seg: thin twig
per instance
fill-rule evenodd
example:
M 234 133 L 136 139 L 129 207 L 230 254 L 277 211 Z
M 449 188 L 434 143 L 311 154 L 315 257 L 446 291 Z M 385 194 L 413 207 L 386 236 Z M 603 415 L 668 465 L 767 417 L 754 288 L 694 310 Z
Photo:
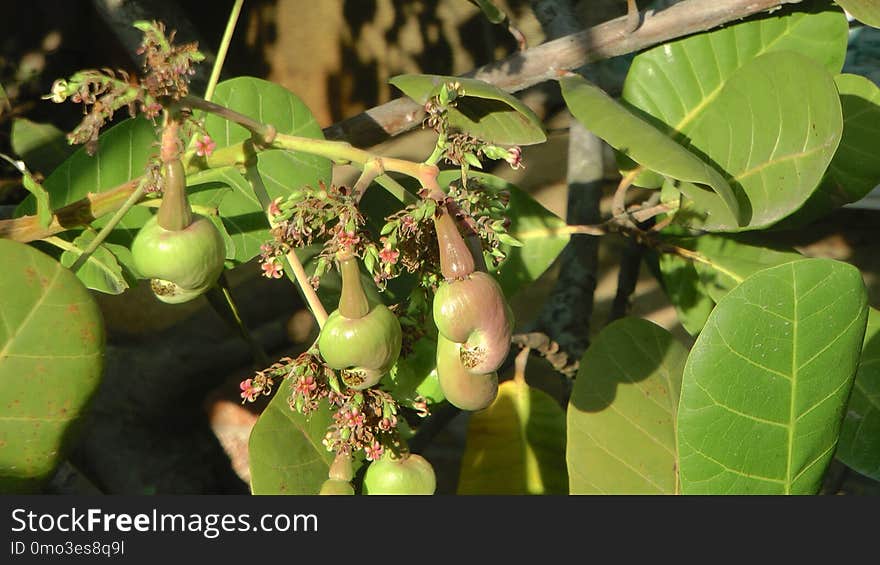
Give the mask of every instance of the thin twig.
M 309 278 L 294 249 L 286 255 L 289 265 L 303 293 L 310 308 L 318 323 L 322 329 L 328 318 L 328 315 L 316 292 L 310 283 Z
M 142 180 L 134 191 L 128 197 L 105 225 L 100 230 L 71 266 L 70 270 L 75 273 L 83 266 L 88 259 L 106 239 L 132 207 L 140 200 L 144 193 L 145 185 L 145 180 Z
M 205 93 L 204 99 L 210 101 L 217 85 L 233 34 L 244 2 L 244 0 L 236 0 L 233 6 L 226 25 L 208 83 Z

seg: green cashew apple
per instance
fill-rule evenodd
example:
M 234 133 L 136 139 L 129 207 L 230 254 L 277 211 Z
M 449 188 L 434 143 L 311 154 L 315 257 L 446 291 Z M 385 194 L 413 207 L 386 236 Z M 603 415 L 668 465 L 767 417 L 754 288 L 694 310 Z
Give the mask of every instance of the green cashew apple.
M 339 259 L 342 278 L 342 292 L 338 309 L 332 312 L 321 331 L 318 340 L 318 348 L 327 365 L 336 370 L 346 370 L 342 376 L 345 383 L 353 389 L 360 390 L 375 385 L 390 369 L 398 359 L 402 343 L 402 331 L 397 317 L 383 304 L 369 302 L 361 284 L 357 259 L 352 256 L 345 256 Z
M 143 277 L 152 279 L 152 288 L 160 300 L 170 303 L 186 302 L 200 295 L 216 282 L 224 267 L 226 252 L 223 237 L 209 218 L 194 214 L 192 223 L 180 230 L 168 230 L 159 225 L 157 215 L 150 219 L 137 234 L 131 249 L 136 268 Z
M 322 485 L 319 495 L 355 495 L 354 490 L 351 484 L 346 481 L 332 478 L 326 480 Z
M 370 464 L 364 477 L 363 488 L 365 495 L 433 495 L 436 488 L 436 478 L 433 468 L 429 462 L 421 456 L 413 454 L 408 454 L 398 457 L 386 452 L 386 455 Z
M 488 407 L 496 399 L 499 384 L 496 372 L 484 373 L 472 373 L 462 364 L 460 350 L 461 344 L 449 340 L 439 334 L 437 348 L 437 372 L 440 386 L 447 401 L 462 410 L 477 411 Z

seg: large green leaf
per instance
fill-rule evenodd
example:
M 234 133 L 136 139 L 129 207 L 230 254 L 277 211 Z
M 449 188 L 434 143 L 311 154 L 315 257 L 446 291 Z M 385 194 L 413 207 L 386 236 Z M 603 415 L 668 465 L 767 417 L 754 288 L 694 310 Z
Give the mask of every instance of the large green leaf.
M 75 430 L 74 424 L 82 414 L 99 383 L 103 367 L 104 329 L 100 312 L 93 298 L 71 272 L 43 253 L 27 245 L 0 239 L 0 262 L 5 270 L 0 280 L 0 416 L 0 492 L 34 489 L 51 474 L 55 467 L 68 453 Z
M 846 10 L 854 17 L 863 23 L 871 26 L 880 28 L 880 4 L 875 0 L 836 0 L 836 2 Z
M 760 56 L 734 72 L 689 133 L 689 147 L 703 155 L 725 171 L 748 219 L 747 229 L 756 229 L 768 226 L 793 213 L 804 204 L 818 186 L 837 148 L 843 129 L 841 104 L 832 76 L 814 60 L 795 52 L 779 51 Z M 715 195 L 704 191 L 686 194 L 693 202 L 691 211 L 706 218 L 686 217 L 687 221 L 712 231 L 738 231 L 742 229 Z
M 859 271 L 850 265 L 826 259 L 807 259 L 765 269 L 751 276 L 720 300 L 692 349 L 684 371 L 677 432 L 682 493 L 691 494 L 816 494 L 837 444 L 839 431 L 857 367 L 867 316 L 866 291 Z
M 507 253 L 507 257 L 500 267 L 496 277 L 505 292 L 509 297 L 517 290 L 532 282 L 545 272 L 562 251 L 569 240 L 570 234 L 565 231 L 566 222 L 547 209 L 518 187 L 498 177 L 489 174 L 471 171 L 468 176 L 491 190 L 504 190 L 511 194 L 506 215 L 511 222 L 507 232 L 522 243 L 521 247 L 502 245 L 503 250 Z M 438 183 L 445 189 L 453 182 L 460 179 L 460 172 L 456 170 L 439 172 Z
M 727 81 L 735 71 L 752 60 L 766 53 L 785 50 L 797 52 L 821 62 L 831 74 L 839 73 L 844 62 L 848 38 L 848 26 L 844 14 L 818 2 L 810 2 L 764 17 L 734 24 L 660 45 L 641 53 L 634 58 L 623 87 L 622 98 L 657 121 L 674 139 L 686 139 L 704 111 L 711 107 Z M 640 185 L 653 188 L 661 186 L 659 177 L 642 177 Z
M 322 484 L 328 477 L 329 467 L 333 460 L 333 455 L 321 444 L 328 427 L 332 422 L 331 412 L 326 402 L 321 403 L 320 408 L 306 417 L 292 410 L 288 403 L 289 391 L 288 381 L 284 381 L 254 426 L 249 441 L 249 451 L 252 493 L 257 494 L 317 494 Z
M 740 214 L 740 205 L 731 187 L 719 172 L 707 163 L 671 139 L 663 132 L 633 113 L 594 85 L 577 75 L 570 75 L 559 79 L 563 96 L 569 109 L 577 120 L 593 133 L 637 163 L 666 177 L 685 182 L 680 189 L 692 197 L 699 196 L 704 190 L 690 183 L 700 183 L 710 187 L 726 208 L 728 217 L 737 218 Z
M 260 245 L 270 237 L 265 211 L 268 202 L 263 201 L 287 195 L 295 189 L 306 185 L 316 186 L 321 182 L 330 184 L 332 171 L 330 160 L 298 152 L 270 150 L 258 153 L 256 168 L 246 179 L 231 169 L 220 172 L 233 191 L 223 198 L 219 209 L 223 222 L 235 243 L 235 262 L 244 262 L 258 255 Z M 307 106 L 294 94 L 277 84 L 252 77 L 238 77 L 219 84 L 215 92 L 214 101 L 261 122 L 273 125 L 279 133 L 323 139 L 323 133 Z M 248 131 L 215 115 L 207 115 L 205 128 L 220 148 L 244 141 L 251 137 Z
M 509 93 L 480 80 L 458 77 L 418 74 L 409 74 L 392 77 L 389 82 L 420 104 L 424 104 L 439 92 L 443 84 L 454 82 L 460 85 L 465 94 L 456 100 L 455 105 L 448 109 L 447 118 L 451 127 L 477 137 L 491 143 L 514 145 L 527 145 L 545 142 L 546 138 L 540 120 L 531 109 Z
M 880 161 L 877 157 L 877 147 L 880 136 L 880 90 L 872 81 L 859 75 L 841 74 L 834 78 L 840 97 L 844 122 L 842 139 L 819 187 L 812 195 L 803 208 L 777 226 L 782 228 L 797 227 L 816 219 L 843 205 L 860 200 L 880 183 Z
M 99 148 L 94 156 L 89 156 L 84 147 L 79 148 L 46 179 L 42 186 L 50 193 L 52 209 L 56 209 L 86 197 L 90 193 L 101 192 L 115 187 L 143 174 L 148 159 L 155 151 L 156 134 L 151 123 L 143 118 L 127 119 L 108 130 L 100 136 Z M 124 217 L 114 232 L 113 241 L 125 244 L 130 243 L 137 231 L 151 216 L 150 211 L 141 207 L 134 207 Z M 28 196 L 16 211 L 16 215 L 33 214 L 35 210 L 33 198 Z M 100 227 L 104 221 L 98 221 L 93 225 Z
M 687 353 L 669 332 L 647 320 L 635 318 L 623 318 L 606 326 L 583 356 L 568 408 L 567 420 L 568 426 L 567 456 L 571 494 L 673 494 L 678 492 L 676 465 L 675 425 L 682 371 Z
M 867 327 L 862 349 L 860 363 L 841 430 L 836 455 L 843 463 L 860 473 L 880 481 L 880 311 L 870 308 Z
M 11 143 L 13 151 L 26 163 L 29 169 L 41 172 L 45 175 L 51 172 L 67 158 L 74 150 L 67 142 L 66 137 L 63 131 L 51 124 L 38 123 L 24 118 L 17 118 L 13 120 Z
M 567 494 L 568 486 L 565 465 L 565 415 L 558 402 L 542 391 L 531 387 L 524 381 L 511 380 L 500 384 L 497 398 L 487 409 L 474 413 L 470 418 L 458 486 L 458 494 Z

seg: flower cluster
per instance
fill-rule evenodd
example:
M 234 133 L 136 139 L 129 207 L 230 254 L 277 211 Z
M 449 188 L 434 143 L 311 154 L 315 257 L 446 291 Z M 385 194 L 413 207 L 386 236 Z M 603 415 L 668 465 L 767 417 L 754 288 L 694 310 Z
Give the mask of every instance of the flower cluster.
M 507 257 L 501 245 L 507 245 L 517 247 L 523 244 L 507 232 L 511 222 L 505 215 L 510 197 L 509 191 L 499 190 L 482 183 L 478 179 L 470 178 L 467 185 L 460 182 L 450 184 L 447 200 L 447 208 L 455 213 L 457 221 L 469 232 L 478 237 L 492 269 L 497 269 Z
M 267 396 L 271 394 L 276 379 L 282 378 L 287 372 L 287 366 L 292 360 L 286 357 L 281 359 L 268 368 L 258 372 L 252 377 L 244 380 L 240 384 L 242 403 L 249 402 L 253 402 L 261 395 Z
M 101 129 L 112 119 L 117 110 L 125 107 L 133 117 L 138 109 L 150 119 L 157 118 L 163 107 L 159 100 L 180 100 L 188 94 L 188 83 L 195 71 L 193 66 L 204 59 L 196 44 L 172 45 L 174 33 L 166 37 L 163 24 L 156 22 L 136 22 L 134 26 L 145 34 L 138 53 L 144 55 L 144 79 L 138 80 L 122 70 L 116 71 L 108 69 L 80 71 L 68 78 L 55 80 L 51 88 L 51 93 L 42 98 L 61 103 L 68 99 L 75 103 L 83 103 L 84 117 L 74 130 L 67 135 L 71 144 L 86 144 L 87 152 L 94 154 Z
M 195 74 L 194 65 L 204 60 L 204 55 L 199 52 L 196 43 L 174 45 L 175 31 L 166 36 L 164 24 L 160 22 L 151 22 L 139 21 L 133 25 L 145 34 L 137 53 L 144 55 L 144 66 L 145 76 L 141 83 L 150 99 L 168 98 L 175 101 L 180 100 L 188 95 L 188 87 L 191 76 Z
M 357 202 L 350 189 L 344 186 L 326 186 L 321 182 L 317 188 L 307 186 L 297 190 L 288 196 L 274 200 L 267 211 L 272 227 L 273 239 L 263 244 L 261 248 L 261 260 L 264 277 L 279 278 L 283 272 L 281 258 L 293 249 L 312 244 L 316 240 L 323 240 L 323 249 L 319 256 L 311 282 L 316 289 L 321 277 L 331 268 L 333 256 L 342 249 L 348 250 L 359 256 L 363 255 L 365 247 L 370 244 L 369 238 L 363 230 L 364 220 L 357 207 Z
M 398 450 L 400 443 L 398 431 L 397 402 L 386 392 L 372 388 L 350 394 L 337 394 L 332 396 L 332 404 L 338 408 L 333 415 L 333 420 L 322 442 L 328 450 L 347 455 L 352 455 L 362 450 L 368 460 L 377 460 L 386 449 Z
M 377 459 L 387 448 L 397 449 L 400 442 L 398 428 L 398 404 L 389 393 L 374 388 L 357 391 L 343 386 L 344 375 L 340 375 L 325 365 L 316 349 L 300 354 L 296 359 L 283 358 L 269 368 L 242 383 L 242 397 L 249 401 L 251 396 L 256 397 L 260 392 L 254 392 L 258 386 L 262 386 L 280 376 L 286 376 L 289 386 L 288 403 L 291 409 L 307 417 L 320 407 L 322 402 L 327 402 L 334 411 L 333 420 L 322 442 L 328 450 L 347 455 L 352 455 L 362 450 L 369 460 Z

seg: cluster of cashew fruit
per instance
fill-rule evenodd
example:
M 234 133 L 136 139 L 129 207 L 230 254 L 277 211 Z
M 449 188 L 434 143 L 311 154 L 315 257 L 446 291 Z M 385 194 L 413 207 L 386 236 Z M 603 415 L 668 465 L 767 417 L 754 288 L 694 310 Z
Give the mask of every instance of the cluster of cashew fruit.
M 443 282 L 438 287 L 433 304 L 433 317 L 439 332 L 436 361 L 439 384 L 447 400 L 463 410 L 480 410 L 489 406 L 498 394 L 497 371 L 507 357 L 513 326 L 513 316 L 500 287 L 492 276 L 475 268 L 475 259 L 446 207 L 441 206 L 435 220 Z M 364 292 L 357 260 L 351 252 L 343 251 L 337 257 L 342 278 L 342 292 L 337 310 L 331 313 L 318 338 L 318 349 L 329 367 L 340 371 L 347 386 L 359 390 L 376 385 L 396 362 L 400 352 L 402 337 L 400 324 L 392 312 L 381 303 L 371 303 Z M 435 475 L 430 463 L 417 454 L 385 450 L 381 458 L 371 463 L 364 478 L 364 493 L 369 494 L 433 494 L 436 484 Z M 330 470 L 329 478 L 322 487 L 321 494 L 353 494 L 350 457 L 339 455 Z
M 486 273 L 475 269 L 474 259 L 449 212 L 441 206 L 440 214 L 434 219 L 440 251 L 441 272 L 444 278 L 436 293 L 433 304 L 433 318 L 439 332 L 437 350 L 437 374 L 442 391 L 450 403 L 464 410 L 480 410 L 489 406 L 497 396 L 498 386 L 497 371 L 507 357 L 513 325 L 513 316 L 500 287 L 493 277 Z
M 141 276 L 151 281 L 151 288 L 159 300 L 173 304 L 186 302 L 199 296 L 215 284 L 223 269 L 226 253 L 223 237 L 210 219 L 192 212 L 186 194 L 185 172 L 181 161 L 175 157 L 162 163 L 163 200 L 157 214 L 148 221 L 137 234 L 131 249 L 135 266 Z

